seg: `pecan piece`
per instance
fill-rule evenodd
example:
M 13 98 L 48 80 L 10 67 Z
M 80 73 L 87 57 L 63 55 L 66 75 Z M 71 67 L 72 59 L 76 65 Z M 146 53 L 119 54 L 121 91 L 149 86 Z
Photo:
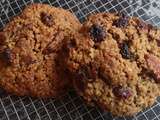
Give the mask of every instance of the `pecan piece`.
M 160 59 L 157 57 L 151 54 L 146 54 L 144 57 L 150 70 L 153 72 L 155 81 L 158 83 L 160 83 Z

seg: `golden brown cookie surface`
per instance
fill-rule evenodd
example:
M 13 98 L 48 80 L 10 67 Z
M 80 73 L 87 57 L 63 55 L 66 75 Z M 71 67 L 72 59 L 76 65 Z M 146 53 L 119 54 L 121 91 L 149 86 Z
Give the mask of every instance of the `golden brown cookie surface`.
M 7 91 L 17 95 L 27 95 L 35 97 L 53 97 L 58 95 L 63 92 L 66 87 L 68 87 L 68 80 L 61 79 L 64 77 L 61 73 L 59 66 L 57 64 L 57 54 L 62 45 L 62 41 L 65 36 L 69 36 L 70 34 L 75 32 L 79 29 L 81 25 L 77 19 L 68 11 L 58 8 L 52 7 L 48 5 L 42 4 L 33 4 L 28 6 L 27 6 L 21 14 L 13 19 L 4 29 L 0 34 L 0 58 L 1 56 L 0 64 L 1 68 L 0 73 L 0 79 L 1 77 L 0 83 L 3 88 Z M 57 69 L 60 71 L 57 74 Z
M 160 53 L 159 40 L 160 30 L 149 25 L 141 21 L 136 18 L 129 18 L 123 15 L 112 14 L 106 13 L 100 13 L 95 15 L 91 15 L 86 22 L 85 22 L 81 31 L 81 35 L 76 35 L 71 38 L 71 42 L 67 43 L 67 48 L 68 52 L 65 61 L 70 71 L 74 76 L 74 86 L 82 97 L 90 103 L 95 103 L 99 105 L 103 108 L 111 112 L 115 115 L 122 116 L 127 116 L 132 115 L 147 107 L 152 105 L 159 94 L 160 86 L 159 79 L 160 73 Z

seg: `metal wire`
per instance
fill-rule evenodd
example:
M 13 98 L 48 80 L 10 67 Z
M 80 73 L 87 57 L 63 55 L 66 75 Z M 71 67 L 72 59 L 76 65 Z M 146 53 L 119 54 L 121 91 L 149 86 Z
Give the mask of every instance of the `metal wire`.
M 159 104 L 160 99 L 158 99 L 152 107 L 142 111 L 136 115 L 132 117 L 128 118 L 124 117 L 120 118 L 114 117 L 109 113 L 103 111 L 98 108 L 91 108 L 85 104 L 81 98 L 72 90 L 67 94 L 56 99 L 45 100 L 39 99 L 35 99 L 28 97 L 18 97 L 6 94 L 5 92 L 0 93 L 0 120 L 159 120 L 160 118 L 160 102 Z M 53 6 L 60 7 L 65 8 L 63 9 L 68 9 L 72 12 L 78 17 L 82 23 L 88 15 L 92 13 L 103 12 L 105 11 L 110 12 L 121 12 L 125 13 L 129 16 L 136 16 L 140 18 L 145 21 L 149 22 L 156 26 L 160 26 L 160 18 L 158 15 L 160 12 L 154 15 L 150 15 L 146 12 L 150 7 L 150 6 L 154 5 L 156 0 L 149 1 L 144 3 L 144 0 L 0 0 L 0 28 L 2 29 L 11 19 L 13 17 L 20 13 L 23 9 L 27 5 L 34 2 L 47 3 Z M 160 5 L 159 3 L 156 7 L 157 9 Z

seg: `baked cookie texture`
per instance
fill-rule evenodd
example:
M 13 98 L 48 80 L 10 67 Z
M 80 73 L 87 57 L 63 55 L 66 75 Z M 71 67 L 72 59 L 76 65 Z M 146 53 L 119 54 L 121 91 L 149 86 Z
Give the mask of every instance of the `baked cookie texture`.
M 62 45 L 62 40 L 63 42 L 64 37 L 69 36 L 78 30 L 81 26 L 81 25 L 77 18 L 68 11 L 58 8 L 52 7 L 48 5 L 42 4 L 33 4 L 26 7 L 20 15 L 16 17 L 9 23 L 6 26 L 0 34 L 0 78 L 0 86 L 7 91 L 16 95 L 24 96 L 25 95 L 35 97 L 39 97 L 43 98 L 50 97 L 54 97 L 66 91 L 69 86 L 69 81 L 62 72 L 63 68 L 61 69 L 58 64 L 57 55 Z
M 160 30 L 136 18 L 130 18 L 122 14 L 98 13 L 90 16 L 83 26 L 81 30 L 81 34 L 76 34 L 70 37 L 70 41 L 67 42 L 65 47 L 67 52 L 63 56 L 66 63 L 67 67 L 74 77 L 73 83 L 75 88 L 79 94 L 89 103 L 94 104 L 98 104 L 102 108 L 112 113 L 117 116 L 130 116 L 138 112 L 144 108 L 151 106 L 155 101 L 157 96 L 159 96 L 160 84 L 160 35 Z

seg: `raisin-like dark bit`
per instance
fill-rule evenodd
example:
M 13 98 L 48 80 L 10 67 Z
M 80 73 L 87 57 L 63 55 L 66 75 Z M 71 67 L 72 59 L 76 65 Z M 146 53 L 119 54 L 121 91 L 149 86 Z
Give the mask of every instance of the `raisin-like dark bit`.
M 129 21 L 129 17 L 122 15 L 124 16 L 120 16 L 120 18 L 114 21 L 113 24 L 114 25 L 117 27 L 118 27 L 122 28 L 127 26 Z
M 41 15 L 41 21 L 46 25 L 50 27 L 54 24 L 54 21 L 52 15 L 48 15 L 47 13 L 42 12 Z
M 99 42 L 103 41 L 106 37 L 106 33 L 105 29 L 101 26 L 97 24 L 93 24 L 90 29 L 89 32 L 89 33 L 92 38 L 94 42 Z
M 4 45 L 6 38 L 3 32 L 0 32 L 0 45 Z
M 123 88 L 122 86 L 117 86 L 113 88 L 113 92 L 116 97 L 123 99 L 127 99 L 132 95 L 131 91 L 127 88 Z
M 7 49 L 4 49 L 2 53 L 0 53 L 0 57 L 2 61 L 3 60 L 7 65 L 11 65 L 12 61 L 12 53 L 10 49 L 9 48 L 5 48 Z
M 120 47 L 120 52 L 123 58 L 127 59 L 131 59 L 133 56 L 134 55 L 130 52 L 128 43 L 126 42 L 125 42 L 121 44 Z

